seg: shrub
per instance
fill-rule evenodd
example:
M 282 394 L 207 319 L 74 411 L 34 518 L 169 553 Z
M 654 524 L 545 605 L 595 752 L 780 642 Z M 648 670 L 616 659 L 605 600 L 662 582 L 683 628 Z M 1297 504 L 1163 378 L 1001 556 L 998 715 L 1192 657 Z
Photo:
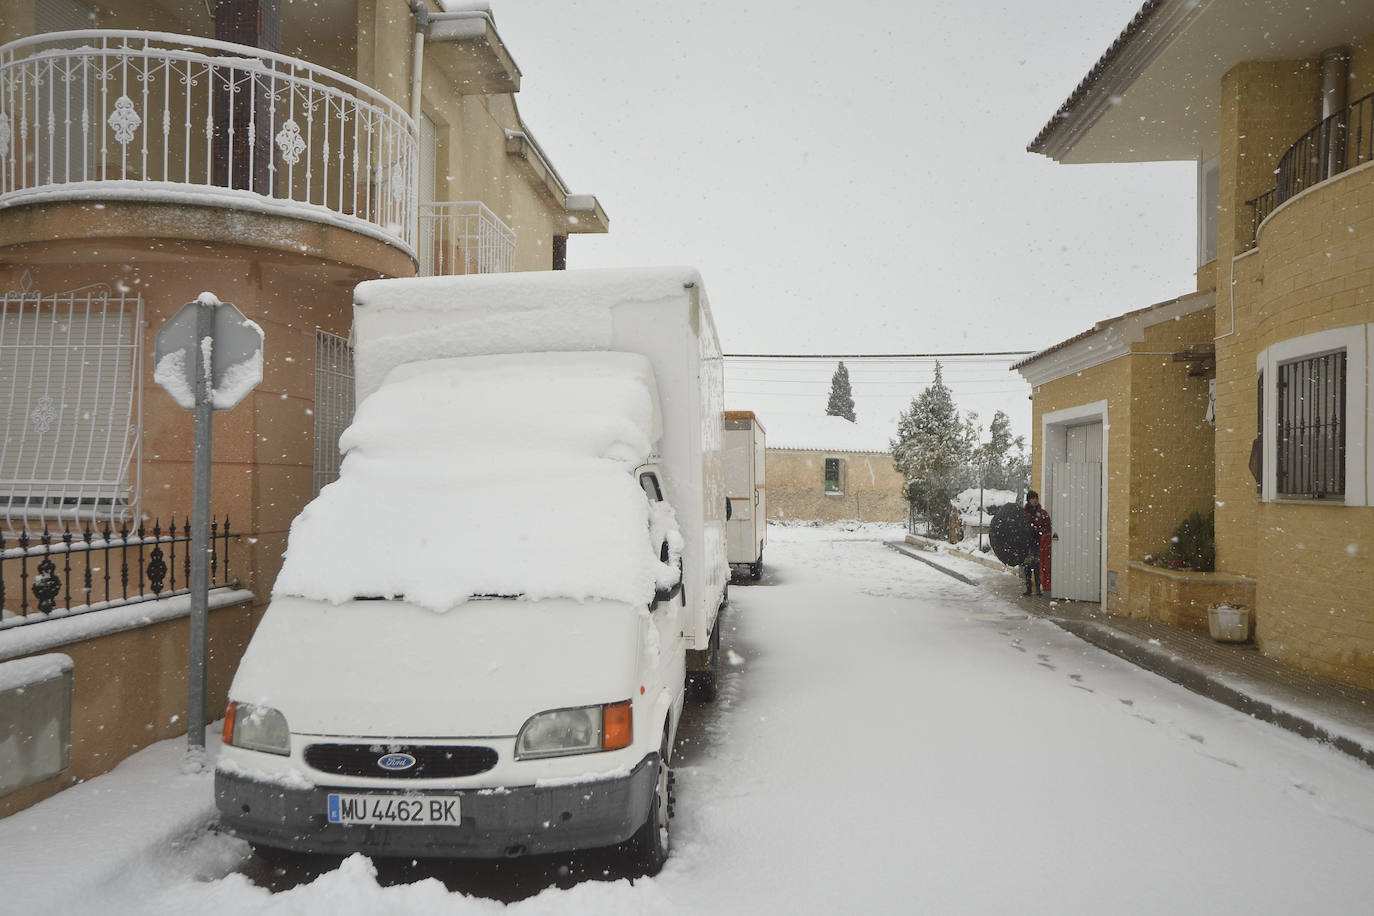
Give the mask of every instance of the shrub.
M 1204 515 L 1196 510 L 1184 518 L 1173 533 L 1170 546 L 1165 555 L 1167 565 L 1177 568 L 1185 568 L 1200 571 L 1214 571 L 1215 565 L 1214 509 Z

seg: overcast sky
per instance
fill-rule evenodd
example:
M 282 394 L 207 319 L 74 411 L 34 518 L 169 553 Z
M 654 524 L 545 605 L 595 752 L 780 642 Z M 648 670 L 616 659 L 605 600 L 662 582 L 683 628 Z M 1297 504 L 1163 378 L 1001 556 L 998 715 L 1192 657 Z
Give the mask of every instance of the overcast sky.
M 595 193 L 610 216 L 611 233 L 570 239 L 570 267 L 689 264 L 701 269 L 726 353 L 887 353 L 1042 349 L 1109 317 L 1194 290 L 1196 166 L 1189 164 L 1063 166 L 1024 149 L 1142 5 L 1140 0 L 946 0 L 851 0 L 847 3 L 618 0 L 491 0 L 498 28 L 524 74 L 517 101 L 530 127 L 574 193 Z

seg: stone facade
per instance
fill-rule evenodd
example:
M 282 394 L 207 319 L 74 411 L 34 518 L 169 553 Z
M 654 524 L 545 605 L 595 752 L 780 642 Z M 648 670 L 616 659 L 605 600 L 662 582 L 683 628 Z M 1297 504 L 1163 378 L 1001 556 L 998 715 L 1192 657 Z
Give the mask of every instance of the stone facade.
M 1107 397 L 1111 417 L 1107 566 L 1119 572 L 1120 591 L 1107 600 L 1112 612 L 1150 616 L 1178 626 L 1199 628 L 1204 597 L 1184 593 L 1200 588 L 1254 608 L 1255 639 L 1264 654 L 1311 672 L 1362 687 L 1374 687 L 1374 606 L 1367 595 L 1374 572 L 1374 465 L 1367 442 L 1371 421 L 1370 339 L 1374 337 L 1374 164 L 1369 164 L 1368 139 L 1374 89 L 1374 39 L 1366 15 L 1333 3 L 1312 7 L 1329 37 L 1336 22 L 1346 29 L 1345 66 L 1326 52 L 1329 38 L 1312 41 L 1301 26 L 1285 39 L 1281 60 L 1244 60 L 1223 49 L 1186 51 L 1150 31 L 1144 13 L 1087 81 L 1129 100 L 1134 85 L 1147 105 L 1171 106 L 1187 124 L 1161 142 L 1168 124 L 1097 129 L 1083 86 L 1032 146 L 1059 159 L 1086 143 L 1077 161 L 1132 161 L 1131 144 L 1146 140 L 1179 156 L 1217 157 L 1217 258 L 1197 270 L 1197 288 L 1215 291 L 1215 307 L 1205 313 L 1211 327 L 1158 329 L 1168 338 L 1132 348 L 1164 351 L 1191 341 L 1215 348 L 1215 429 L 1178 426 L 1173 392 L 1193 403 L 1198 394 L 1164 372 L 1153 380 L 1140 376 L 1140 356 L 1122 357 L 1088 372 L 1042 380 L 1036 394 L 1036 415 L 1058 404 Z M 1143 553 L 1157 549 L 1170 521 L 1189 506 L 1204 507 L 1214 505 L 1217 572 L 1206 581 L 1140 566 Z M 1319 375 L 1343 400 L 1306 395 L 1286 408 L 1333 431 L 1324 440 L 1298 430 L 1293 462 L 1313 453 L 1326 457 L 1326 476 L 1281 488 L 1277 470 L 1280 388 Z M 1322 123 L 1327 90 L 1338 112 L 1349 103 L 1351 157 L 1330 172 L 1312 173 L 1316 161 L 1295 146 Z M 1285 187 L 1283 198 L 1256 230 L 1254 202 L 1273 190 L 1289 150 L 1302 183 Z M 1215 65 L 1216 86 L 1160 85 L 1160 75 L 1181 64 L 1175 52 L 1200 72 Z M 1234 27 L 1264 33 L 1263 14 L 1223 1 L 1210 5 L 1197 22 L 1237 12 Z M 1117 57 L 1147 48 L 1142 72 L 1113 69 Z M 1345 369 L 1305 368 L 1326 354 L 1340 354 Z M 1189 22 L 1180 18 L 1161 27 L 1186 31 Z M 1116 109 L 1102 120 L 1132 115 Z M 1202 472 L 1210 466 L 1210 495 Z
M 1037 376 L 1034 360 L 1023 363 L 1023 371 L 1033 382 L 1032 480 L 1038 482 L 1052 516 L 1056 513 L 1045 463 L 1046 416 L 1105 401 L 1104 499 L 1106 503 L 1105 545 L 1107 581 L 1103 587 L 1109 612 L 1153 616 L 1131 597 L 1135 585 L 1129 563 L 1165 549 L 1174 530 L 1188 513 L 1210 508 L 1212 481 L 1211 427 L 1205 419 L 1208 397 L 1208 378 L 1191 372 L 1201 363 L 1174 358 L 1210 341 L 1213 318 L 1209 296 L 1196 296 L 1099 324 L 1098 331 L 1062 351 L 1062 360 L 1106 349 L 1109 339 L 1124 335 L 1139 338 L 1128 343 L 1116 340 L 1120 356 L 1060 375 L 1052 367 Z
M 156 198 L 88 180 L 80 198 L 46 186 L 31 172 L 19 173 L 44 200 L 12 199 L 0 211 L 0 290 L 50 295 L 89 286 L 138 296 L 142 301 L 139 452 L 131 468 L 134 520 L 184 519 L 192 503 L 193 413 L 179 408 L 153 379 L 154 339 L 169 318 L 205 290 L 238 307 L 265 334 L 263 382 L 234 409 L 214 415 L 212 511 L 239 531 L 234 574 L 255 597 L 246 607 L 216 612 L 218 635 L 211 661 L 207 714 L 212 721 L 221 713 L 239 656 L 268 599 L 292 520 L 314 493 L 317 330 L 347 339 L 352 323 L 352 289 L 364 279 L 415 276 L 420 269 L 402 225 L 359 222 L 366 202 L 338 193 L 334 207 L 257 200 L 253 191 L 215 184 L 203 169 Z M 605 215 L 591 196 L 574 198 L 527 134 L 513 103 L 519 73 L 490 23 L 484 36 L 459 46 L 438 41 L 427 47 L 419 108 L 435 125 L 434 203 L 471 202 L 485 206 L 515 235 L 509 268 L 531 271 L 553 267 L 555 247 L 570 233 L 607 231 Z M 406 0 L 351 0 L 321 19 L 312 8 L 282 4 L 282 54 L 380 92 L 379 109 L 413 139 L 411 63 L 415 42 L 414 18 Z M 94 684 L 89 670 L 123 658 L 129 671 L 110 676 L 164 705 L 185 704 L 185 652 L 154 632 L 116 638 L 121 655 L 95 644 L 63 648 L 76 662 L 76 684 Z M 216 35 L 208 4 L 155 5 L 129 0 L 101 3 L 93 27 L 104 30 L 157 30 L 205 43 Z M 165 716 L 151 729 L 138 712 L 109 719 L 111 748 L 75 743 L 71 775 L 87 779 L 148 743 L 170 736 Z M 0 19 L 0 43 L 27 38 L 35 27 L 34 0 L 17 0 Z M 171 119 L 140 95 L 133 108 L 148 105 L 136 129 L 152 135 Z M 372 181 L 363 162 L 360 199 L 405 182 L 399 165 L 391 182 Z M 66 785 L 58 778 L 22 790 L 27 804 Z M 345 163 L 348 138 L 335 133 L 325 161 Z M 301 140 L 321 149 L 331 141 L 306 127 Z M 76 704 L 93 702 L 89 690 L 78 688 Z M 192 113 L 203 139 L 207 114 Z M 39 530 L 46 519 L 29 519 L 27 526 Z M 172 143 L 167 161 L 184 154 Z M 173 633 L 176 624 L 151 628 Z

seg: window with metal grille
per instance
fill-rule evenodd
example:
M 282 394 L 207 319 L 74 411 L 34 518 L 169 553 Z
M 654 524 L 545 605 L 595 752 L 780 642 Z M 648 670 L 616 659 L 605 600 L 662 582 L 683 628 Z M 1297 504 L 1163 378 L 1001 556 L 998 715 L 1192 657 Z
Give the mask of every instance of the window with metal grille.
M 842 493 L 842 460 L 838 458 L 825 458 L 824 489 L 826 493 Z
M 347 339 L 317 329 L 316 337 L 313 480 L 315 493 L 338 477 L 340 462 L 339 437 L 352 420 L 355 407 L 353 353 Z
M 51 296 L 28 290 L 6 294 L 0 302 L 0 479 L 0 515 L 8 525 L 59 517 L 119 521 L 130 518 L 137 495 L 137 460 L 141 411 L 141 299 L 93 287 Z
M 1278 364 L 1276 376 L 1276 494 L 1281 497 L 1331 498 L 1344 497 L 1346 477 L 1346 443 L 1345 434 L 1347 358 L 1344 350 Z

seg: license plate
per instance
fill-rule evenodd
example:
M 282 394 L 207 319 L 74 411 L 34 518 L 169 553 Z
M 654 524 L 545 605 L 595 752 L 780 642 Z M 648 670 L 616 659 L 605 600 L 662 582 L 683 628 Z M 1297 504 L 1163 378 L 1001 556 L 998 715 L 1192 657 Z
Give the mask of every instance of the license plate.
M 327 818 L 329 822 L 343 824 L 376 824 L 398 826 L 456 826 L 461 823 L 459 798 L 451 795 L 388 795 L 331 793 L 327 797 Z

